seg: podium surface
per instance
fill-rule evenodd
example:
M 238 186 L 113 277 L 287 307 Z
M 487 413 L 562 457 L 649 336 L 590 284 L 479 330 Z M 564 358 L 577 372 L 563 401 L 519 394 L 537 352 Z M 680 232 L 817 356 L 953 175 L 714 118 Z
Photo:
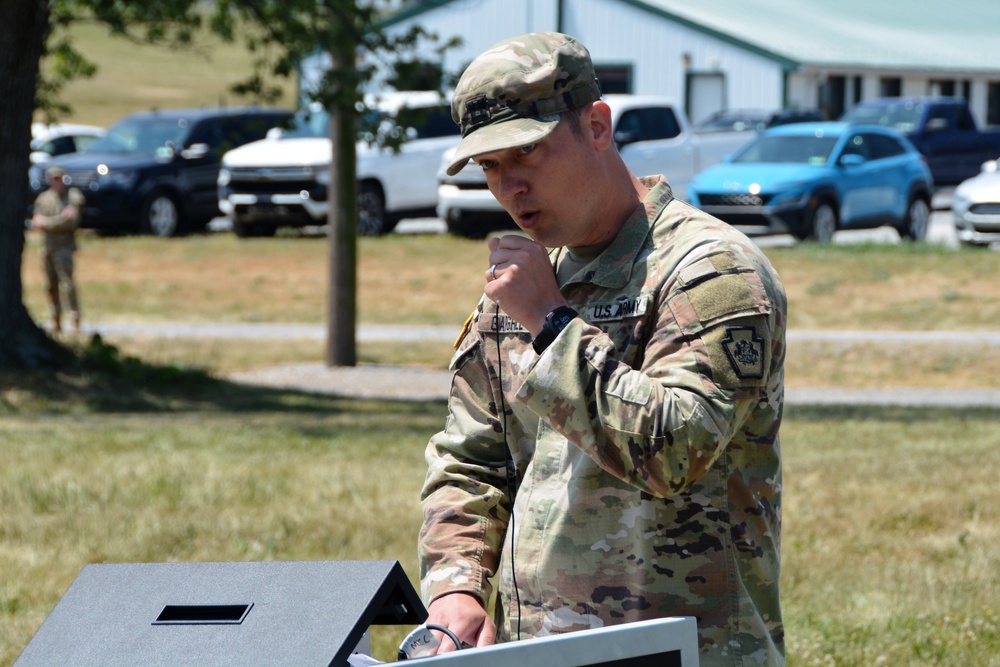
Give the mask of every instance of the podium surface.
M 506 643 L 482 648 L 464 650 L 420 659 L 428 667 L 478 667 L 484 665 L 493 667 L 698 667 L 699 661 L 696 619 L 692 617 L 672 617 L 625 624 Z
M 343 667 L 371 625 L 420 625 L 428 614 L 398 561 L 311 561 L 301 562 L 164 563 L 85 565 L 16 661 L 15 667 L 70 665 L 77 667 L 181 667 L 186 665 L 239 666 L 254 665 Z

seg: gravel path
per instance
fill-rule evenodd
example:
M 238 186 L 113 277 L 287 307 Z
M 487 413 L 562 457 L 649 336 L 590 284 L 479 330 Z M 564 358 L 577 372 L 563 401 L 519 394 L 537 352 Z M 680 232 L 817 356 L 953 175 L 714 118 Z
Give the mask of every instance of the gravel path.
M 263 386 L 297 389 L 340 396 L 405 400 L 444 400 L 451 384 L 449 371 L 400 366 L 366 364 L 353 367 L 330 368 L 320 363 L 303 363 L 261 368 L 233 373 L 227 377 L 233 381 Z M 929 407 L 1000 407 L 1000 389 L 863 389 L 790 387 L 785 394 L 788 405 L 867 405 Z M 325 339 L 326 330 L 324 325 L 260 323 L 96 323 L 84 327 L 84 332 L 111 335 L 147 335 L 161 337 L 216 337 L 232 339 Z M 790 344 L 815 342 L 848 343 L 1000 346 L 1000 332 L 886 331 L 790 331 L 787 338 Z M 435 326 L 360 325 L 357 331 L 358 341 L 438 341 L 450 344 L 457 334 L 457 326 Z
M 443 400 L 447 398 L 451 376 L 448 371 L 415 368 L 407 366 L 367 365 L 331 368 L 317 363 L 269 367 L 229 374 L 228 379 L 241 383 L 301 390 L 340 396 L 405 400 Z M 1000 407 L 1000 390 L 912 389 L 873 389 L 807 388 L 791 387 L 786 390 L 786 405 L 859 405 L 933 407 Z
M 157 323 L 101 323 L 84 325 L 84 333 L 95 333 L 125 335 L 147 335 L 172 338 L 195 337 L 242 339 L 278 339 L 325 340 L 326 326 L 313 324 L 253 323 L 203 323 L 161 322 Z M 959 331 L 882 331 L 821 330 L 817 331 L 790 331 L 787 336 L 789 342 L 834 342 L 855 343 L 862 342 L 892 344 L 939 344 L 1000 346 L 1000 331 L 977 332 Z M 370 342 L 399 340 L 414 341 L 440 341 L 453 342 L 459 331 L 460 326 L 394 325 L 378 325 L 362 324 L 357 327 L 357 340 Z

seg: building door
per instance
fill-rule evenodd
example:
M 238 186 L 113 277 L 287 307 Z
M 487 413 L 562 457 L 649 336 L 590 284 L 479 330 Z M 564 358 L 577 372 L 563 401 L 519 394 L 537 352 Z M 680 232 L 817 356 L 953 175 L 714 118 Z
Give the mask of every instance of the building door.
M 727 104 L 725 74 L 720 72 L 688 72 L 687 77 L 686 111 L 691 124 L 696 124 L 708 118 L 711 114 L 725 109 Z
M 842 76 L 830 76 L 820 85 L 819 92 L 819 107 L 825 118 L 833 120 L 838 119 L 846 110 L 846 77 Z

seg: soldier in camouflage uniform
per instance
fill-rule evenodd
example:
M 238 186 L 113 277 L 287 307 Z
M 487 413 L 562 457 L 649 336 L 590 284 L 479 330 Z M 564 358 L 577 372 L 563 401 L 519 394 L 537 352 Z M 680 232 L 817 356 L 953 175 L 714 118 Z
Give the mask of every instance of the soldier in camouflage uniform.
M 696 616 L 702 667 L 784 664 L 783 626 L 779 602 L 781 471 L 778 432 L 782 414 L 786 299 L 779 277 L 755 244 L 733 228 L 674 198 L 664 177 L 636 178 L 614 148 L 609 107 L 602 101 L 588 52 L 576 40 L 556 33 L 533 33 L 501 42 L 472 62 L 456 88 L 452 112 L 464 135 L 449 172 L 458 172 L 471 157 L 483 167 L 491 190 L 527 234 L 491 239 L 485 294 L 462 331 L 451 366 L 454 372 L 446 426 L 429 441 L 419 549 L 423 595 L 433 623 L 447 627 L 472 646 L 671 616 Z M 439 651 L 455 650 L 446 639 Z
M 75 234 L 84 200 L 82 193 L 77 188 L 68 188 L 64 180 L 65 172 L 60 166 L 51 166 L 46 171 L 46 178 L 50 188 L 37 196 L 30 228 L 42 231 L 41 259 L 42 269 L 46 276 L 51 312 L 53 331 L 61 332 L 61 317 L 63 300 L 68 305 L 74 328 L 78 332 L 80 328 L 80 312 L 73 272 L 76 247 Z

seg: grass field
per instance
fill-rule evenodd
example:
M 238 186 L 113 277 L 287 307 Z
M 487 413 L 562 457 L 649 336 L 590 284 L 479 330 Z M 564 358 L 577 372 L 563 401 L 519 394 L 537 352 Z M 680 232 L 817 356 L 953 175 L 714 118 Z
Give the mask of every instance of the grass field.
M 398 559 L 412 579 L 416 572 L 414 544 L 419 518 L 416 501 L 423 474 L 422 451 L 427 438 L 443 425 L 444 403 L 392 403 L 344 400 L 212 383 L 161 382 L 158 390 L 144 377 L 136 397 L 119 390 L 98 408 L 74 414 L 7 414 L 0 423 L 0 500 L 4 509 L 0 535 L 0 664 L 10 664 L 83 565 L 90 562 Z M 785 488 L 782 592 L 791 665 L 868 667 L 872 665 L 982 667 L 1000 665 L 1000 487 L 996 486 L 998 414 L 981 411 L 790 409 L 783 430 Z M 405 628 L 379 627 L 374 634 L 376 657 L 390 661 Z
M 70 116 L 62 121 L 108 126 L 128 113 L 159 108 L 170 108 L 227 106 L 248 103 L 230 93 L 230 88 L 253 72 L 252 58 L 240 44 L 228 44 L 206 32 L 197 35 L 191 47 L 184 50 L 137 44 L 110 35 L 106 27 L 91 23 L 80 23 L 73 28 L 72 37 L 82 54 L 98 66 L 96 76 L 71 82 L 64 90 L 63 99 L 73 108 Z M 288 108 L 296 107 L 295 79 L 274 80 L 285 92 L 276 105 Z
M 84 563 L 96 562 L 306 559 L 396 559 L 415 578 L 416 497 L 422 478 L 422 450 L 427 438 L 444 424 L 444 404 L 358 401 L 235 386 L 201 374 L 286 360 L 320 360 L 319 345 L 307 342 L 168 341 L 154 338 L 112 341 L 143 361 L 98 356 L 84 370 L 55 381 L 0 378 L 0 500 L 4 508 L 0 540 L 0 665 L 12 662 Z M 791 408 L 782 429 L 785 483 L 782 597 L 786 616 L 790 665 L 867 667 L 871 665 L 1000 665 L 1000 488 L 994 483 L 1000 415 L 986 410 L 820 409 Z M 292 238 L 240 241 L 226 234 L 173 240 L 85 237 L 78 263 L 86 316 L 109 321 L 322 322 L 326 244 L 322 238 Z M 987 331 L 1000 319 L 1000 295 L 991 254 L 909 246 L 802 247 L 768 251 L 788 287 L 792 325 L 801 328 Z M 485 244 L 447 236 L 388 236 L 359 243 L 360 320 L 404 325 L 458 323 L 479 296 L 486 257 Z M 789 386 L 997 386 L 998 352 L 992 348 L 813 345 L 789 349 Z M 445 346 L 362 346 L 362 360 L 443 365 L 450 352 Z M 40 318 L 44 312 L 33 238 L 23 272 L 27 303 Z M 376 656 L 391 661 L 404 628 L 383 627 L 374 632 Z
M 170 240 L 141 237 L 109 238 L 83 237 L 76 264 L 85 319 L 91 322 L 272 322 L 321 324 L 325 319 L 327 244 L 323 238 L 293 237 L 242 241 L 227 233 Z M 803 246 L 767 250 L 787 286 L 791 330 L 995 331 L 1000 321 L 1000 285 L 993 253 L 907 245 L 839 246 Z M 359 241 L 358 321 L 371 324 L 455 326 L 456 332 L 481 295 L 488 253 L 485 243 L 443 235 L 391 235 Z M 798 344 L 789 346 L 788 383 L 793 386 L 892 387 L 1000 387 L 1000 347 L 959 345 L 896 346 L 870 343 L 838 344 Z M 228 371 L 272 364 L 323 360 L 323 343 L 316 341 L 273 341 L 179 340 L 150 336 L 108 339 L 126 351 L 152 361 Z M 412 344 L 361 343 L 358 357 L 364 362 L 399 363 L 444 367 L 452 354 L 448 343 L 433 342 Z M 26 304 L 40 321 L 46 316 L 44 290 L 37 260 L 37 238 L 31 234 L 22 271 Z

